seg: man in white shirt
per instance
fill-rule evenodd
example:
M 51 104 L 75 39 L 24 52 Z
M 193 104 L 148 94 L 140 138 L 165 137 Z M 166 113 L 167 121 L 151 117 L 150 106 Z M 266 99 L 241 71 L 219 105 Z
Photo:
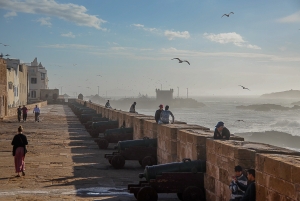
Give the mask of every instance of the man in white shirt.
M 38 121 L 39 122 L 40 109 L 39 109 L 37 105 L 36 105 L 35 109 L 34 107 L 33 113 L 35 113 L 35 122 Z

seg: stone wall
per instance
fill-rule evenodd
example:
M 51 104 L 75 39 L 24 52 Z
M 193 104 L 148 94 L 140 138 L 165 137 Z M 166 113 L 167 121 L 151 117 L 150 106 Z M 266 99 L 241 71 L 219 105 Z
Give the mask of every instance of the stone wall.
M 250 142 L 245 142 L 243 138 L 231 134 L 230 140 L 226 141 L 213 139 L 213 132 L 207 128 L 197 125 L 191 125 L 184 122 L 177 122 L 174 124 L 168 124 L 158 125 L 155 121 L 153 116 L 147 116 L 139 115 L 117 110 L 109 109 L 93 103 L 88 103 L 88 107 L 95 109 L 105 117 L 109 117 L 113 120 L 118 120 L 121 126 L 124 121 L 126 126 L 133 127 L 134 131 L 134 139 L 139 139 L 143 137 L 158 138 L 158 151 L 157 155 L 159 163 L 179 162 L 186 158 L 193 160 L 206 160 L 205 187 L 207 201 L 228 201 L 230 198 L 229 184 L 234 173 L 234 167 L 239 164 L 245 169 L 254 168 L 256 171 L 256 185 L 257 201 L 300 201 L 300 152 L 290 150 L 266 144 Z M 76 101 L 83 104 L 81 99 Z

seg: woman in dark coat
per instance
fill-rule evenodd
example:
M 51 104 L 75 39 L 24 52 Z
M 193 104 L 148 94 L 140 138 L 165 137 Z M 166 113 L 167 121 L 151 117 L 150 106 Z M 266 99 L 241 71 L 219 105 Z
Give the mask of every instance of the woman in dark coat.
M 22 175 L 25 176 L 25 162 L 24 162 L 26 151 L 27 153 L 26 146 L 27 144 L 28 146 L 28 142 L 26 137 L 23 133 L 22 135 L 23 129 L 22 125 L 21 127 L 20 125 L 18 129 L 18 134 L 14 136 L 13 140 L 11 144 L 13 145 L 13 153 L 15 165 L 15 168 L 17 175 L 16 177 L 20 177 L 20 172 L 22 172 Z

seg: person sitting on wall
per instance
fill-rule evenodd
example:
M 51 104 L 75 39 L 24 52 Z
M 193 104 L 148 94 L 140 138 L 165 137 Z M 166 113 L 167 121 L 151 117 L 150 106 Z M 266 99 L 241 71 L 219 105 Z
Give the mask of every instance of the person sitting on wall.
M 112 108 L 110 105 L 109 101 L 108 99 L 105 105 L 106 108 Z
M 222 123 L 221 121 L 217 123 L 214 133 L 214 139 L 224 139 L 229 140 L 230 136 L 230 131 L 225 127 L 223 121 Z
M 245 189 L 247 185 L 247 178 L 243 175 L 242 171 L 242 167 L 238 165 L 239 166 L 235 166 L 235 177 L 234 175 L 232 181 L 229 186 L 229 187 L 232 192 L 230 201 L 240 201 L 240 199 L 244 196 L 245 192 L 246 191 L 241 190 L 237 184 L 238 181 L 240 185 L 244 187 L 242 188 Z
M 132 113 L 137 113 L 135 110 L 136 102 L 134 102 L 131 106 L 129 112 Z
M 172 116 L 172 122 L 171 122 L 173 125 L 174 121 L 174 116 L 172 112 L 170 110 L 169 112 L 169 107 L 167 104 L 165 107 L 165 110 L 161 112 L 160 117 L 159 125 L 160 124 L 168 124 L 170 123 L 169 116 Z
M 248 184 L 245 188 L 239 181 L 236 182 L 239 188 L 245 191 L 246 191 L 244 195 L 240 201 L 256 201 L 256 195 L 255 178 L 255 170 L 253 169 L 249 169 L 247 172 Z
M 161 113 L 163 110 L 163 105 L 161 104 L 160 103 L 159 108 L 160 109 L 156 110 L 155 115 L 155 119 L 157 123 L 159 122 Z

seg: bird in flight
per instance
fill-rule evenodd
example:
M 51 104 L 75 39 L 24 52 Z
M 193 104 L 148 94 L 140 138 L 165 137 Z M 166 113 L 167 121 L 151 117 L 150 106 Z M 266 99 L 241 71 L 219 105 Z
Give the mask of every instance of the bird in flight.
M 100 75 L 96 75 L 101 77 L 103 76 Z
M 0 43 L 1 44 L 5 46 L 5 47 L 10 45 L 5 45 L 4 43 Z
M 237 85 L 243 88 L 244 89 L 246 89 L 250 91 L 250 89 L 241 85 Z
M 179 63 L 187 62 L 190 66 L 190 63 L 186 60 L 182 60 L 178 58 L 174 58 L 170 60 L 172 60 L 176 59 L 180 62 Z
M 232 14 L 233 14 L 235 13 L 231 12 L 228 14 L 223 14 L 221 18 L 224 16 L 225 16 L 229 17 L 231 13 Z
M 243 120 L 236 120 L 236 122 L 246 122 Z
M 7 57 L 11 55 L 7 54 L 4 56 L 8 56 Z

